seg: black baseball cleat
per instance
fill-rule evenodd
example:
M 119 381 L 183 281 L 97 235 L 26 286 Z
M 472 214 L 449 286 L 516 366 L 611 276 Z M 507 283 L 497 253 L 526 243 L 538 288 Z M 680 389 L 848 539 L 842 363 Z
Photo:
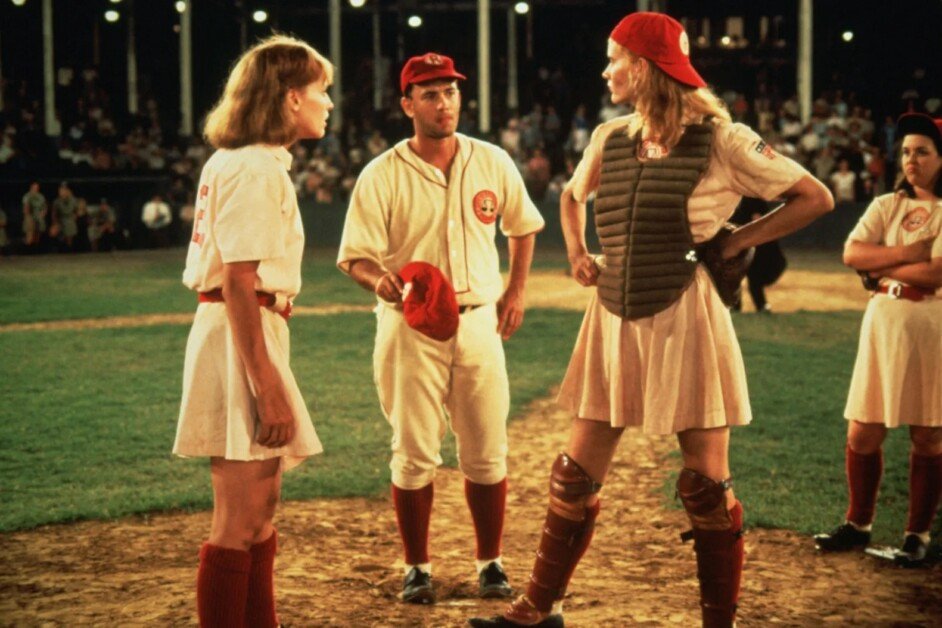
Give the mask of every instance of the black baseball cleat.
M 500 564 L 496 562 L 491 562 L 479 573 L 479 596 L 484 599 L 509 598 L 513 596 L 513 590 L 510 586 L 506 575 Z
M 435 593 L 432 584 L 431 575 L 421 570 L 417 567 L 412 567 L 404 579 L 401 597 L 403 602 L 415 604 L 431 604 L 435 603 Z
M 918 535 L 910 534 L 905 537 L 902 548 L 886 547 L 869 547 L 864 551 L 868 555 L 885 560 L 890 561 L 899 566 L 909 568 L 916 568 L 925 566 L 929 563 L 928 547 Z
M 869 544 L 871 537 L 871 533 L 866 531 L 861 531 L 849 523 L 845 523 L 826 533 L 817 534 L 814 537 L 815 544 L 818 550 L 829 552 L 841 552 L 864 548 Z
M 901 548 L 897 550 L 893 559 L 895 563 L 904 567 L 922 567 L 926 562 L 928 547 L 917 534 L 910 534 L 905 537 L 904 542 Z
M 468 625 L 472 628 L 521 628 L 522 624 L 518 624 L 510 621 L 502 616 L 497 616 L 490 618 L 473 618 L 468 621 Z M 527 628 L 564 628 L 564 622 L 562 614 L 554 614 L 548 616 L 540 622 L 536 624 L 527 625 Z

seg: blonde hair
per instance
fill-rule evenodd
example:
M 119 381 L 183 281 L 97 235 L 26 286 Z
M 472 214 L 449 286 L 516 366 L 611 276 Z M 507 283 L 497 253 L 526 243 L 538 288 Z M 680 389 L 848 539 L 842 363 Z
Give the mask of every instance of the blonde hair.
M 289 89 L 299 89 L 320 80 L 329 85 L 333 77 L 333 65 L 306 42 L 284 35 L 274 35 L 260 42 L 245 52 L 236 63 L 230 75 L 221 98 L 206 118 L 204 136 L 209 144 L 216 148 L 235 148 L 258 143 L 274 145 L 290 145 L 296 138 L 296 122 L 288 107 L 285 96 Z
M 639 81 L 637 98 L 634 106 L 650 132 L 651 137 L 657 138 L 658 142 L 668 148 L 675 146 L 684 132 L 683 124 L 690 119 L 711 116 L 728 122 L 732 120 L 725 104 L 708 87 L 697 88 L 686 85 L 670 77 L 652 62 L 633 53 L 617 44 L 633 63 L 641 62 L 647 65 L 647 71 Z

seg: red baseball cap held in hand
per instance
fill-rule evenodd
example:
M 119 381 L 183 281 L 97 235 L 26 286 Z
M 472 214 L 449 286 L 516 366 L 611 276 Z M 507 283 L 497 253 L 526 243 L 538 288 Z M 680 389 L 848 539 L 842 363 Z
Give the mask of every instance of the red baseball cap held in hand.
M 459 321 L 459 311 L 455 293 L 449 281 L 439 269 L 429 263 L 416 261 L 408 264 L 397 273 L 405 284 L 403 292 L 403 310 L 407 325 L 435 340 L 444 341 L 451 339 L 457 332 Z
M 466 79 L 466 77 L 455 70 L 454 63 L 450 57 L 432 52 L 412 57 L 406 62 L 401 72 L 400 81 L 401 90 L 404 95 L 409 85 L 442 78 L 459 79 Z
M 705 82 L 692 66 L 689 57 L 689 40 L 681 24 L 676 20 L 662 13 L 648 12 L 637 12 L 628 15 L 619 22 L 610 35 L 611 39 L 631 52 L 652 62 L 673 79 L 688 86 L 697 88 L 706 86 Z

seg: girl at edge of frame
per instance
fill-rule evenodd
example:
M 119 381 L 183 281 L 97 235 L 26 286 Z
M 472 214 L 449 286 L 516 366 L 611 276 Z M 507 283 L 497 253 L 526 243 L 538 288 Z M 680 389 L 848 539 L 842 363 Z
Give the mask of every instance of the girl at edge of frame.
M 287 322 L 292 302 L 300 288 L 304 232 L 295 192 L 288 173 L 292 158 L 287 148 L 298 140 L 323 138 L 332 104 L 327 92 L 334 71 L 330 62 L 305 42 L 276 34 L 246 51 L 233 68 L 220 101 L 207 118 L 203 135 L 216 150 L 203 168 L 197 193 L 196 214 L 182 282 L 197 293 L 199 303 L 187 344 L 182 399 L 174 455 L 210 457 L 214 504 L 210 536 L 200 548 L 196 598 L 200 626 L 216 628 L 236 626 L 273 627 L 278 625 L 272 574 L 278 539 L 272 523 L 280 495 L 282 473 L 323 450 L 289 364 L 290 341 Z
M 874 552 L 904 566 L 920 566 L 926 563 L 931 527 L 942 493 L 942 300 L 937 295 L 942 283 L 942 121 L 915 112 L 899 117 L 896 135 L 902 138 L 899 174 L 894 192 L 875 198 L 849 236 L 844 249 L 843 262 L 865 276 L 866 284 L 873 292 L 862 321 L 859 346 L 845 411 L 848 427 L 844 462 L 850 500 L 843 524 L 813 538 L 821 551 L 846 551 L 865 548 L 869 543 L 883 467 L 882 445 L 889 429 L 908 424 L 911 443 L 909 466 L 909 511 L 902 547 L 890 553 Z
M 561 200 L 561 220 L 573 276 L 582 286 L 599 286 L 588 307 L 558 399 L 574 415 L 567 450 L 558 456 L 551 470 L 549 506 L 528 588 L 500 617 L 470 619 L 471 626 L 533 626 L 558 628 L 564 625 L 560 607 L 572 574 L 590 543 L 600 507 L 599 494 L 625 426 L 640 426 L 648 433 L 677 435 L 684 464 L 676 487 L 692 525 L 703 626 L 728 627 L 734 624 L 743 562 L 742 506 L 733 493 L 728 460 L 729 426 L 748 424 L 751 419 L 743 362 L 729 312 L 702 264 L 694 264 L 693 277 L 670 304 L 650 316 L 622 317 L 602 306 L 602 279 L 612 279 L 610 268 L 630 253 L 605 254 L 603 269 L 588 251 L 585 237 L 586 199 L 596 189 L 595 212 L 629 189 L 628 196 L 646 193 L 626 176 L 613 182 L 611 173 L 621 159 L 634 168 L 646 161 L 664 159 L 665 171 L 675 150 L 680 159 L 692 153 L 693 139 L 710 133 L 700 178 L 690 177 L 684 205 L 676 204 L 687 220 L 695 244 L 713 239 L 744 196 L 786 200 L 781 207 L 736 230 L 720 245 L 723 260 L 732 261 L 749 248 L 793 233 L 834 207 L 829 189 L 795 162 L 774 152 L 747 126 L 731 123 L 729 114 L 689 63 L 687 36 L 679 22 L 663 14 L 641 12 L 628 15 L 615 27 L 608 41 L 608 65 L 603 74 L 615 104 L 634 103 L 637 113 L 600 124 Z M 612 139 L 620 132 L 629 138 L 628 149 Z M 602 173 L 601 162 L 614 163 Z

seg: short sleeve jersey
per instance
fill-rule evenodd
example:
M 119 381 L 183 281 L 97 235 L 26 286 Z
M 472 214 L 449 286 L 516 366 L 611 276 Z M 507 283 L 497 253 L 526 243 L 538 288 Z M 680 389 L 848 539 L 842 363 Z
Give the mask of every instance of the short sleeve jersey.
M 45 197 L 40 193 L 27 192 L 22 199 L 22 205 L 29 208 L 29 210 L 34 217 L 39 218 L 42 211 L 47 209 L 47 202 Z
M 65 197 L 57 197 L 53 202 L 53 211 L 60 220 L 69 221 L 74 219 L 78 203 L 76 198 L 73 196 L 69 196 Z
M 217 150 L 204 166 L 198 186 L 192 237 L 189 246 L 182 283 L 200 293 L 222 287 L 224 263 L 259 261 L 255 289 L 292 298 L 300 291 L 301 281 L 300 267 L 304 244 L 304 231 L 296 196 L 289 174 L 292 159 L 288 150 L 278 146 L 253 145 L 240 148 Z
M 694 242 L 701 242 L 712 238 L 730 217 L 743 196 L 773 200 L 779 197 L 808 172 L 799 164 L 775 151 L 746 125 L 717 120 L 708 169 L 688 199 L 687 213 Z M 627 125 L 629 134 L 638 132 L 642 121 L 636 113 L 603 123 L 596 128 L 569 184 L 575 199 L 583 203 L 598 189 L 602 154 L 605 142 L 612 132 Z
M 458 148 L 448 177 L 418 156 L 405 139 L 371 161 L 359 176 L 351 197 L 338 257 L 338 268 L 348 273 L 352 260 L 369 260 L 394 273 L 411 261 L 423 261 L 438 267 L 450 280 L 457 294 L 459 304 L 484 304 L 498 301 L 503 289 L 495 238 L 498 219 L 502 233 L 509 237 L 529 235 L 542 229 L 545 222 L 528 195 L 519 172 L 507 152 L 494 145 L 457 134 Z
M 910 198 L 902 191 L 879 196 L 872 201 L 848 237 L 848 242 L 853 241 L 891 246 L 908 245 L 920 240 L 933 239 L 931 258 L 942 258 L 942 199 L 922 200 Z

